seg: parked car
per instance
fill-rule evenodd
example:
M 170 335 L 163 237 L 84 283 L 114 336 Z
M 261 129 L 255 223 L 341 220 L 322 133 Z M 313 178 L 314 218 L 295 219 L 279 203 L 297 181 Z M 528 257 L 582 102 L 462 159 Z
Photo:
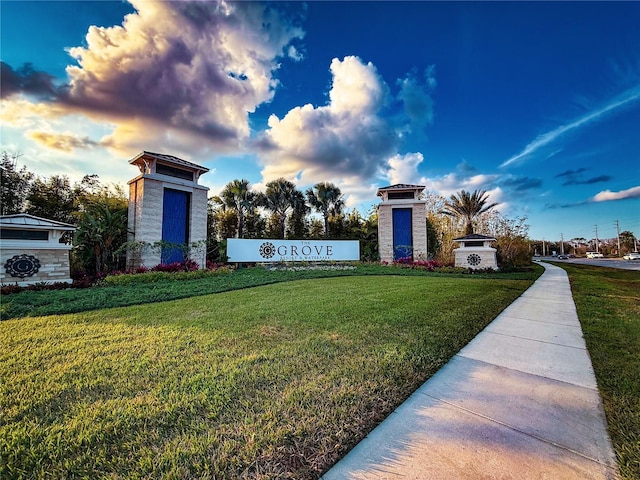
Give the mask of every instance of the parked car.
M 631 252 L 627 254 L 622 257 L 626 260 L 640 260 L 640 252 Z
M 586 255 L 586 257 L 591 259 L 598 258 L 602 258 L 605 256 L 601 253 L 597 252 L 587 252 Z

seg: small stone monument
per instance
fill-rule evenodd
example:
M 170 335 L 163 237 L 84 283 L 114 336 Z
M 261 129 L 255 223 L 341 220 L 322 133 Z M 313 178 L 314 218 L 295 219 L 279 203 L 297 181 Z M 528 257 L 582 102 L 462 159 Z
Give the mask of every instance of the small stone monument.
M 205 268 L 206 260 L 207 210 L 207 187 L 198 184 L 199 177 L 209 169 L 173 156 L 144 151 L 128 162 L 139 168 L 140 174 L 129 182 L 128 240 L 150 245 L 161 242 L 165 245 L 159 250 L 144 248 L 138 251 L 130 249 L 127 259 L 127 267 L 133 268 L 143 265 L 149 267 L 162 263 L 166 264 L 185 260 L 186 256 L 198 263 L 201 268 Z
M 378 219 L 379 253 L 381 261 L 392 262 L 401 258 L 427 258 L 426 201 L 418 199 L 425 186 L 419 185 L 397 184 L 380 188 L 376 195 L 382 198 L 378 208 Z
M 39 283 L 72 283 L 70 276 L 70 264 L 69 253 L 72 248 L 71 244 L 61 243 L 64 234 L 74 232 L 76 228 L 72 225 L 26 214 L 0 216 L 0 259 L 3 267 L 0 273 L 0 284 L 11 284 L 16 283 L 21 286 Z
M 496 238 L 477 234 L 472 234 L 453 239 L 460 244 L 460 247 L 454 250 L 455 258 L 455 266 L 460 267 L 474 269 L 485 269 L 490 268 L 496 270 L 498 269 L 496 255 L 496 249 L 490 246 Z

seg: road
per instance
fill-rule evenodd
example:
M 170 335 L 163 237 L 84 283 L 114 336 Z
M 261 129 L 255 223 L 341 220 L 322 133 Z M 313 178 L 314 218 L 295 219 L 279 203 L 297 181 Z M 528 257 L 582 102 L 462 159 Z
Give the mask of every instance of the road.
M 556 257 L 547 256 L 545 257 L 535 257 L 534 261 L 545 261 L 556 262 L 560 264 L 565 263 L 570 263 L 585 264 L 599 266 L 622 269 L 640 271 L 640 260 L 625 260 L 621 258 L 601 258 L 597 259 L 579 258 L 570 258 L 567 260 L 560 260 Z

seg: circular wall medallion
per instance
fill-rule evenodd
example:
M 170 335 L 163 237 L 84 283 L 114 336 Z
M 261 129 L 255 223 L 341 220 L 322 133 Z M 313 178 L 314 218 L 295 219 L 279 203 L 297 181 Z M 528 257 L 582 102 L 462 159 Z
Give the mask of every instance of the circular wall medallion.
M 38 272 L 41 265 L 38 259 L 31 255 L 22 254 L 20 255 L 16 255 L 7 261 L 4 266 L 7 274 L 11 275 L 13 277 L 25 278 L 33 275 Z
M 467 261 L 469 265 L 476 266 L 480 264 L 481 262 L 481 257 L 477 254 L 471 254 L 467 257 Z
M 260 246 L 259 251 L 260 254 L 263 258 L 268 259 L 274 256 L 276 252 L 276 248 L 275 247 L 272 243 L 268 242 L 265 242 Z

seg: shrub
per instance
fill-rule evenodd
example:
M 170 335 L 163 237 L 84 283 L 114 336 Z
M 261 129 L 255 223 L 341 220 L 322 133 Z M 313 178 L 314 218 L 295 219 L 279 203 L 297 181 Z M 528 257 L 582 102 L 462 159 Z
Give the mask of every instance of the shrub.
M 18 293 L 24 289 L 25 288 L 20 286 L 16 283 L 17 284 L 6 284 L 1 286 L 0 289 L 0 294 L 4 295 Z
M 222 266 L 212 270 L 201 269 L 189 271 L 150 271 L 138 274 L 132 273 L 125 273 L 118 275 L 109 276 L 104 280 L 103 284 L 107 286 L 126 285 L 134 284 L 138 283 L 143 284 L 156 283 L 165 281 L 188 280 L 203 278 L 210 276 L 214 276 L 231 273 L 231 269 L 227 267 Z
M 441 269 L 443 266 L 442 262 L 435 260 L 415 260 L 410 257 L 403 257 L 394 261 L 394 265 L 410 268 L 424 270 L 429 271 L 433 271 L 436 269 Z

